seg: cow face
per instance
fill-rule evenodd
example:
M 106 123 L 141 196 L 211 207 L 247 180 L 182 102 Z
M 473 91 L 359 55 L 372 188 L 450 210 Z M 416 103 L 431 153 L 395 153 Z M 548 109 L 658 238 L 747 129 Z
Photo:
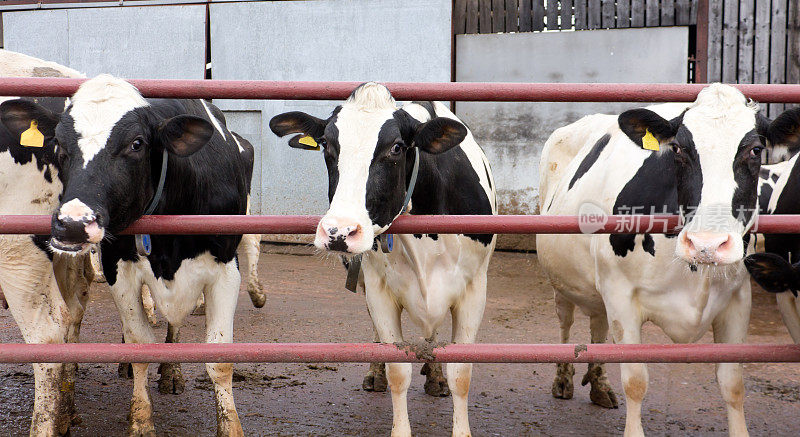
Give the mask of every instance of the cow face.
M 64 188 L 59 208 L 53 213 L 51 247 L 58 252 L 81 253 L 104 238 L 107 232 L 116 233 L 124 229 L 141 216 L 154 196 L 154 188 L 160 175 L 160 168 L 164 149 L 175 156 L 188 156 L 207 143 L 213 133 L 212 125 L 201 118 L 186 116 L 164 117 L 151 107 L 133 86 L 122 80 L 104 74 L 82 84 L 53 130 Z M 24 109 L 18 105 L 15 110 Z
M 677 202 L 681 212 L 685 217 L 685 225 L 679 234 L 675 254 L 692 265 L 703 264 L 731 264 L 741 260 L 744 253 L 742 236 L 755 218 L 758 174 L 764 145 L 756 121 L 757 105 L 749 104 L 743 95 L 733 87 L 714 84 L 700 92 L 696 101 L 684 113 L 672 120 L 666 120 L 648 109 L 635 109 L 619 115 L 619 127 L 633 142 L 640 146 L 649 139 L 649 133 L 657 140 L 659 150 L 654 152 L 662 163 L 658 171 L 670 172 L 677 192 Z
M 324 120 L 299 112 L 291 112 L 275 116 L 270 123 L 271 130 L 278 136 L 300 133 L 289 141 L 290 146 L 303 148 L 301 141 L 308 142 L 309 135 L 323 150 L 328 172 L 330 208 L 318 225 L 314 244 L 320 249 L 356 254 L 371 250 L 375 236 L 385 231 L 401 212 L 413 166 L 415 153 L 441 153 L 461 143 L 467 134 L 466 126 L 453 119 L 437 117 L 423 123 L 402 109 L 398 109 L 392 96 L 384 86 L 374 83 L 366 83 L 357 88 L 343 105 L 336 108 L 328 119 Z

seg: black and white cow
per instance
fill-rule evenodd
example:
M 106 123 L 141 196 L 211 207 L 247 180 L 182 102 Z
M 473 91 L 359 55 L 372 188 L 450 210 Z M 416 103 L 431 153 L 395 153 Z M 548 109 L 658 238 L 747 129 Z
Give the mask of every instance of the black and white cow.
M 13 235 L 0 235 L 0 285 L 9 309 L 27 343 L 60 343 L 77 341 L 89 288 L 94 276 L 88 256 L 76 257 L 53 254 L 46 249 L 47 236 Z M 56 162 L 53 144 L 45 143 L 41 147 L 21 145 L 19 131 L 6 126 L 7 119 L 3 117 L 0 126 L 0 184 L 3 188 L 0 197 L 0 214 L 51 214 L 57 206 L 62 188 L 61 173 Z M 30 435 L 45 436 L 60 435 L 68 431 L 74 410 L 74 398 L 75 364 L 34 364 L 35 393 Z M 0 77 L 84 77 L 81 73 L 60 65 L 10 51 L 0 50 Z M 25 99 L 26 105 L 40 105 L 50 111 L 63 112 L 66 98 L 37 98 Z M 31 128 L 28 122 L 22 130 Z
M 767 291 L 775 293 L 778 306 L 784 322 L 795 343 L 800 343 L 800 302 L 797 298 L 797 293 L 800 288 L 800 236 L 793 234 L 763 234 L 764 253 L 759 253 L 748 256 L 745 260 L 745 264 L 756 282 Z M 800 214 L 800 168 L 797 163 L 799 155 L 795 154 L 789 160 L 771 165 L 762 166 L 759 183 L 759 208 L 761 214 Z M 767 134 L 767 139 L 779 149 L 794 150 L 800 148 L 800 108 L 786 110 L 772 122 Z
M 744 343 L 750 315 L 750 283 L 744 264 L 744 235 L 756 217 L 757 185 L 764 124 L 758 121 L 758 107 L 734 88 L 716 83 L 702 90 L 693 104 L 665 104 L 627 111 L 620 115 L 592 115 L 555 131 L 546 144 L 541 158 L 541 211 L 545 215 L 682 213 L 686 224 L 677 235 L 650 234 L 580 235 L 540 235 L 537 239 L 538 256 L 554 287 L 557 311 L 561 324 L 561 340 L 568 343 L 575 305 L 591 317 L 591 342 L 604 342 L 609 328 L 616 343 L 641 343 L 641 324 L 651 320 L 675 342 L 695 342 L 712 327 L 715 342 Z M 748 435 L 743 410 L 744 389 L 741 364 L 718 363 L 716 375 L 727 407 L 730 435 Z M 621 364 L 627 411 L 625 435 L 642 435 L 641 404 L 647 389 L 648 378 L 645 364 Z M 592 400 L 606 406 L 618 405 L 601 365 L 591 365 L 583 381 L 592 383 Z M 560 364 L 552 392 L 557 397 L 571 398 L 573 366 Z
M 226 128 L 218 109 L 201 100 L 144 99 L 136 88 L 123 80 L 104 74 L 82 84 L 63 114 L 57 115 L 40 106 L 8 101 L 0 108 L 3 118 L 15 120 L 21 127 L 37 119 L 47 140 L 56 144 L 65 188 L 59 207 L 53 214 L 51 246 L 57 253 L 79 254 L 100 243 L 104 272 L 122 320 L 125 342 L 152 343 L 156 341 L 142 306 L 141 285 L 148 285 L 159 310 L 172 325 L 179 326 L 193 309 L 200 295 L 205 297 L 207 342 L 232 342 L 233 319 L 241 278 L 234 258 L 241 236 L 152 236 L 152 252 L 148 256 L 138 255 L 134 237 L 117 235 L 142 215 L 156 196 L 163 160 L 167 161 L 163 192 L 155 204 L 154 214 L 245 214 L 247 207 L 247 177 L 252 172 L 252 147 L 235 136 Z M 243 435 L 232 394 L 232 364 L 208 363 L 206 367 L 215 389 L 218 435 Z M 134 388 L 130 413 L 131 435 L 154 435 L 151 404 L 147 388 L 147 363 L 133 364 Z
M 314 243 L 320 250 L 361 256 L 368 310 L 381 342 L 403 342 L 400 315 L 404 309 L 429 339 L 451 313 L 453 326 L 453 343 L 474 343 L 485 305 L 488 266 L 495 243 L 494 235 L 394 235 L 394 248 L 387 253 L 376 240 L 402 212 L 415 164 L 415 156 L 419 156 L 418 175 L 410 200 L 410 214 L 496 214 L 494 185 L 487 160 L 469 130 L 442 103 L 410 103 L 399 109 L 387 88 L 375 83 L 367 83 L 356 88 L 344 104 L 337 107 L 329 118 L 323 120 L 301 112 L 291 112 L 275 116 L 269 124 L 276 135 L 301 134 L 289 139 L 289 145 L 320 144 L 328 170 L 330 207 L 318 226 Z M 393 405 L 393 435 L 410 435 L 406 396 L 411 379 L 411 364 L 387 363 L 386 369 Z M 454 403 L 453 435 L 469 435 L 467 400 L 472 364 L 450 362 L 447 366 L 447 379 Z

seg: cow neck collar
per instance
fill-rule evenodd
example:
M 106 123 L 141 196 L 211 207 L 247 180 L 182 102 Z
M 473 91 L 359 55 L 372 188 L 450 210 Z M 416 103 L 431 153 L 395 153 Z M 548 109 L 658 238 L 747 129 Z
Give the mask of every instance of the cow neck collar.
M 154 195 L 149 205 L 146 209 L 143 215 L 149 215 L 154 211 L 162 196 L 166 177 L 168 160 L 168 152 L 166 148 L 164 148 L 162 156 L 162 161 L 159 179 Z M 149 234 L 136 234 L 135 239 L 136 247 L 138 255 L 143 257 L 148 255 L 152 252 L 151 239 Z

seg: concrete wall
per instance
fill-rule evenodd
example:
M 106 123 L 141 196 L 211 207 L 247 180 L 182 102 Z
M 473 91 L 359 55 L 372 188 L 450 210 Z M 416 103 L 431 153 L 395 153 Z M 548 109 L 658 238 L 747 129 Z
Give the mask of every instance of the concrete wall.
M 341 0 L 328 1 L 223 3 L 210 5 L 212 75 L 214 79 L 315 80 L 348 81 L 450 81 L 451 33 L 450 23 L 451 5 L 450 0 L 377 0 L 366 3 Z M 254 187 L 262 188 L 252 197 L 252 211 L 265 214 L 323 214 L 327 208 L 327 174 L 321 153 L 288 148 L 285 139 L 279 139 L 271 133 L 267 124 L 273 116 L 286 111 L 298 110 L 326 118 L 338 102 L 326 101 L 235 101 L 215 100 L 216 104 L 227 113 L 230 128 L 238 131 L 244 122 L 255 146 L 261 145 L 254 173 Z M 280 236 L 281 240 L 297 241 L 298 237 Z
M 128 78 L 166 78 L 203 79 L 205 69 L 205 5 L 190 6 L 99 8 L 6 12 L 2 14 L 4 40 L 5 48 L 62 64 L 92 76 L 102 73 L 108 73 Z
M 684 27 L 652 28 L 532 33 L 458 35 L 456 42 L 456 81 L 519 82 L 622 82 L 645 83 L 685 82 L 688 51 L 688 28 Z M 642 104 L 610 103 L 501 103 L 464 102 L 456 104 L 456 113 L 469 125 L 490 161 L 496 180 L 501 214 L 525 214 L 538 213 L 538 167 L 542 146 L 552 131 L 591 113 L 616 113 Z M 526 236 L 502 236 L 497 247 L 533 250 L 534 238 Z

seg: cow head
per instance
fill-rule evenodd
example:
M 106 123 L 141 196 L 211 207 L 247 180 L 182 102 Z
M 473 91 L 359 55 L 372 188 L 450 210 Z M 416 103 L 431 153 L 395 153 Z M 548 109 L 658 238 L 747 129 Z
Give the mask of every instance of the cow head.
M 328 119 L 324 120 L 301 112 L 289 112 L 273 117 L 269 126 L 276 135 L 299 134 L 288 141 L 290 146 L 300 148 L 311 139 L 323 149 L 328 175 L 330 208 L 318 224 L 314 245 L 321 249 L 357 254 L 372 249 L 374 237 L 385 231 L 396 217 L 401 213 L 416 153 L 442 153 L 461 143 L 467 134 L 466 126 L 450 118 L 438 117 L 422 122 L 403 109 L 398 109 L 392 96 L 384 86 L 369 82 L 357 87 L 344 104 L 336 108 Z
M 641 147 L 649 145 L 663 162 L 658 171 L 669 172 L 676 188 L 678 205 L 685 218 L 685 225 L 678 236 L 675 255 L 694 266 L 698 264 L 731 264 L 742 260 L 744 254 L 743 235 L 755 217 L 757 209 L 757 184 L 766 127 L 757 120 L 758 105 L 748 101 L 741 92 L 731 86 L 713 84 L 700 92 L 695 102 L 676 118 L 668 120 L 647 109 L 636 109 L 625 112 L 618 117 L 619 127 L 632 141 Z
M 154 196 L 155 186 L 160 175 L 163 152 L 182 157 L 190 155 L 206 144 L 213 134 L 213 128 L 209 122 L 200 118 L 182 115 L 171 117 L 164 117 L 142 97 L 136 88 L 124 81 L 107 75 L 101 75 L 82 84 L 51 132 L 42 132 L 46 135 L 52 135 L 57 144 L 57 155 L 64 187 L 60 207 L 53 213 L 51 246 L 55 251 L 73 253 L 85 252 L 92 244 L 98 243 L 109 233 L 116 233 L 126 228 L 142 215 Z M 29 104 L 8 102 L 0 108 L 0 118 L 18 120 L 36 116 L 38 108 Z

